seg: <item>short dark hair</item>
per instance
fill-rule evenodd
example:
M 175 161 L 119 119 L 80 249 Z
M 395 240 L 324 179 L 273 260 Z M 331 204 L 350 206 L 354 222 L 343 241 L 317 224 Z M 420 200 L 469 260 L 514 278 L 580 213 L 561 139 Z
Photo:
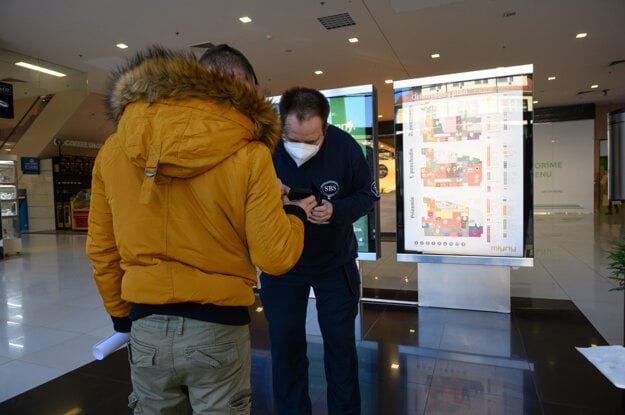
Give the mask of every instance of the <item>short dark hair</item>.
M 293 87 L 282 94 L 279 105 L 280 119 L 284 127 L 287 115 L 294 114 L 300 122 L 313 116 L 319 116 L 323 122 L 324 130 L 326 125 L 330 110 L 329 104 L 327 98 L 319 91 L 315 89 L 303 87 Z
M 207 49 L 200 58 L 199 61 L 202 65 L 208 68 L 216 68 L 228 74 L 234 74 L 237 69 L 250 81 L 253 81 L 254 85 L 258 85 L 258 81 L 253 68 L 248 59 L 238 50 L 226 44 L 220 44 Z

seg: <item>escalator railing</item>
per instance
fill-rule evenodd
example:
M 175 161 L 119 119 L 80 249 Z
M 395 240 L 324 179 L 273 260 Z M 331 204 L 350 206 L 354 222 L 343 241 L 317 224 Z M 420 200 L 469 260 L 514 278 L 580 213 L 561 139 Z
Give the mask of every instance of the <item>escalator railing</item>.
M 30 127 L 46 106 L 51 100 L 54 94 L 49 94 L 47 95 L 43 95 L 36 98 L 17 124 L 10 131 L 9 130 L 5 138 L 2 131 L 0 131 L 0 152 L 10 152 L 16 144 Z

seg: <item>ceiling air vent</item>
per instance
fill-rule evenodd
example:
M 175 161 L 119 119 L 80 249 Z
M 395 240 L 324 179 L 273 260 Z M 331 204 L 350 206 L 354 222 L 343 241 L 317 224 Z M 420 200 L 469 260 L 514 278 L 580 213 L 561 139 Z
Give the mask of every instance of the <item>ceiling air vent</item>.
M 625 60 L 617 60 L 612 62 L 607 66 L 614 66 L 620 64 L 625 63 Z
M 332 15 L 318 18 L 322 25 L 328 30 L 344 27 L 348 26 L 355 25 L 354 21 L 348 13 L 342 13 L 340 14 Z
M 3 78 L 5 79 L 0 79 L 0 82 L 17 83 L 25 83 L 26 81 L 20 79 L 12 78 Z

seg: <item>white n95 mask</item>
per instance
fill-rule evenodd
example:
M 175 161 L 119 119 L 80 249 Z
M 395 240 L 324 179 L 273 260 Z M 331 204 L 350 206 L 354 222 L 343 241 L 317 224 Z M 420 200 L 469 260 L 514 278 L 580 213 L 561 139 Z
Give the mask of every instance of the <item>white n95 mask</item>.
M 297 165 L 299 167 L 306 162 L 316 155 L 319 150 L 320 145 L 316 145 L 298 142 L 294 142 L 283 140 L 283 142 L 285 149 Z

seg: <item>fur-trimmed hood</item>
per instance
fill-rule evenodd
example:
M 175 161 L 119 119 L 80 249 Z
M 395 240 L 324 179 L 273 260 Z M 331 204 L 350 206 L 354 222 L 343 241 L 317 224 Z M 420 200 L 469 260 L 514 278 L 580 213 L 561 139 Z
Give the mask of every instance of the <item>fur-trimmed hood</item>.
M 207 170 L 252 141 L 260 141 L 273 151 L 279 139 L 279 121 L 276 111 L 263 95 L 247 84 L 217 70 L 207 69 L 199 63 L 192 53 L 177 52 L 154 46 L 141 53 L 111 74 L 109 84 L 109 93 L 106 103 L 109 115 L 117 125 L 116 137 L 124 152 L 133 163 L 146 170 L 146 177 L 156 167 L 159 175 L 178 177 L 190 177 Z

